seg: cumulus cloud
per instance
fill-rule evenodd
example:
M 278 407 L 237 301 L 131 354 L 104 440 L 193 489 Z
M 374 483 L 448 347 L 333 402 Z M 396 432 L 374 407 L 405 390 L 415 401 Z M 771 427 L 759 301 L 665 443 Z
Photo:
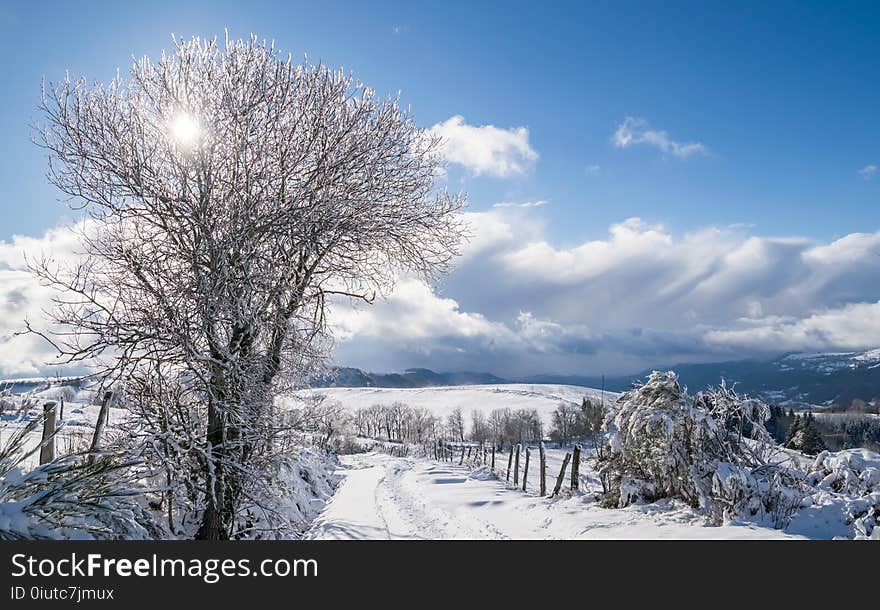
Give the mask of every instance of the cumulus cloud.
M 707 334 L 707 339 L 715 344 L 749 350 L 766 351 L 770 345 L 774 350 L 795 351 L 834 350 L 840 349 L 857 350 L 877 347 L 880 334 L 880 302 L 848 304 L 838 308 L 824 310 L 801 319 L 789 317 L 764 317 L 754 320 L 747 320 L 739 325 L 745 328 L 713 330 Z
M 653 147 L 659 150 L 665 155 L 670 155 L 680 158 L 686 158 L 691 156 L 709 154 L 706 146 L 699 142 L 680 142 L 672 139 L 666 131 L 651 129 L 646 119 L 633 117 L 626 117 L 623 122 L 619 125 L 612 136 L 612 142 L 616 148 L 628 148 L 635 145 L 645 145 Z
M 468 215 L 477 242 L 444 285 L 444 296 L 423 285 L 414 299 L 415 279 L 405 284 L 405 292 L 373 307 L 362 332 L 355 328 L 338 347 L 338 358 L 344 363 L 373 369 L 424 366 L 441 369 L 468 368 L 513 375 L 550 371 L 568 373 L 627 372 L 676 362 L 725 360 L 786 351 L 848 350 L 876 347 L 880 329 L 880 232 L 852 234 L 825 244 L 798 237 L 764 237 L 749 234 L 748 227 L 724 228 L 711 227 L 678 235 L 661 225 L 634 218 L 611 225 L 605 238 L 585 241 L 564 248 L 551 243 L 538 223 L 528 223 L 529 209 L 503 208 Z
M 457 115 L 430 128 L 429 134 L 443 138 L 441 154 L 448 162 L 462 165 L 474 174 L 501 177 L 524 173 L 538 158 L 538 154 L 529 144 L 529 130 L 525 127 L 501 128 L 490 125 L 475 126 L 467 124 L 463 116 Z
M 788 351 L 841 351 L 877 347 L 880 334 L 880 232 L 851 234 L 825 243 L 799 237 L 755 235 L 749 226 L 711 227 L 679 234 L 656 222 L 630 217 L 610 226 L 604 236 L 561 246 L 551 240 L 537 207 L 516 205 L 463 214 L 474 236 L 463 248 L 454 273 L 437 287 L 411 277 L 402 277 L 388 298 L 372 306 L 335 303 L 330 317 L 337 339 L 335 362 L 375 370 L 396 370 L 417 365 L 442 370 L 485 370 L 508 376 L 548 372 L 576 374 L 623 373 L 685 361 L 715 361 Z M 39 238 L 18 237 L 0 244 L 0 376 L 37 374 L 53 356 L 49 347 L 32 337 L 13 336 L 26 316 L 37 321 L 52 296 L 28 275 L 23 258 L 47 252 L 57 257 L 75 257 L 75 235 L 59 228 Z
M 46 342 L 35 335 L 20 335 L 26 319 L 32 322 L 36 328 L 42 328 L 43 312 L 51 304 L 54 292 L 40 284 L 28 271 L 27 260 L 34 261 L 44 256 L 59 260 L 73 260 L 77 255 L 78 235 L 69 227 L 61 227 L 47 231 L 42 237 L 15 236 L 9 241 L 0 240 L 0 377 L 11 376 L 25 376 L 46 373 L 49 369 L 48 364 L 54 361 L 54 351 Z

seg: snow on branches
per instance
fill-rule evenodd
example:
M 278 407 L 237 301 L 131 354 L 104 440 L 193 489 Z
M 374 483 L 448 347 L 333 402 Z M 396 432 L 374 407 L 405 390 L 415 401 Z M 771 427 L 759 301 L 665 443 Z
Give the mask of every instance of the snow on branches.
M 787 477 L 785 469 L 775 466 L 769 459 L 775 448 L 763 424 L 769 413 L 768 406 L 758 400 L 741 397 L 724 384 L 691 396 L 681 386 L 675 373 L 654 371 L 647 380 L 619 397 L 618 401 L 610 406 L 604 423 L 607 434 L 607 448 L 600 460 L 600 472 L 607 494 L 607 502 L 621 507 L 639 501 L 652 501 L 662 498 L 676 498 L 705 511 L 718 521 L 730 516 L 768 514 L 781 521 L 799 501 L 797 477 Z M 779 489 L 793 490 L 791 497 Z
M 283 57 L 273 46 L 254 37 L 247 40 L 174 40 L 173 48 L 156 62 L 146 59 L 135 62 L 128 73 L 105 85 L 71 80 L 44 87 L 38 141 L 50 154 L 49 180 L 90 214 L 82 239 L 85 260 L 71 269 L 47 261 L 35 262 L 33 269 L 45 283 L 63 292 L 53 313 L 54 331 L 41 334 L 55 345 L 65 362 L 98 362 L 101 377 L 132 386 L 130 394 L 148 402 L 136 410 L 153 413 L 160 446 L 153 456 L 168 467 L 167 453 L 185 447 L 190 457 L 171 460 L 189 469 L 184 478 L 202 494 L 203 518 L 199 538 L 227 538 L 240 528 L 235 516 L 253 500 L 275 450 L 273 398 L 281 389 L 303 385 L 324 362 L 331 347 L 326 315 L 332 299 L 347 298 L 368 302 L 389 291 L 401 271 L 430 279 L 447 269 L 464 231 L 458 213 L 466 199 L 434 187 L 441 170 L 438 140 L 419 129 L 394 98 L 383 99 L 345 73 Z M 171 413 L 156 397 L 166 393 L 186 395 L 187 407 Z

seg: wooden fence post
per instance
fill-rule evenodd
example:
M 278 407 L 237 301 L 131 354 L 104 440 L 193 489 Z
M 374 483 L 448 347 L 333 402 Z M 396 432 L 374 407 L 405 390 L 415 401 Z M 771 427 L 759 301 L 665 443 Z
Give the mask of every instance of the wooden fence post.
M 573 451 L 571 478 L 571 489 L 576 491 L 579 487 L 579 467 L 581 451 L 580 445 L 576 444 Z
M 495 467 L 495 446 L 493 442 L 491 453 L 491 468 L 494 473 Z
M 527 480 L 530 458 L 530 449 L 526 446 L 525 455 L 525 461 L 523 475 L 523 480 L 522 489 L 525 493 L 527 486 Z
M 45 464 L 54 461 L 55 457 L 55 441 L 54 437 L 55 433 L 56 413 L 55 414 L 56 401 L 46 401 L 43 406 L 43 429 L 39 464 Z
M 107 391 L 104 395 L 98 417 L 97 419 L 92 441 L 89 451 L 90 454 L 98 450 L 100 447 L 101 438 L 104 428 L 108 421 L 109 417 L 109 408 L 113 393 L 112 391 Z
M 507 471 L 507 475 L 506 479 L 509 483 L 510 477 L 513 457 L 513 448 L 511 445 L 509 452 L 508 464 Z
M 462 448 L 461 455 L 459 463 L 459 465 L 462 465 L 464 461 L 465 452 L 465 448 L 463 446 Z
M 539 444 L 540 464 L 540 495 L 545 497 L 546 493 L 546 462 L 545 447 L 543 441 Z
M 516 448 L 514 467 L 514 485 L 517 486 L 519 485 L 519 468 L 521 445 L 517 443 Z
M 60 414 L 58 418 L 59 420 L 63 421 L 64 419 L 64 400 L 63 395 L 60 399 Z
M 571 454 L 567 452 L 564 458 L 563 463 L 558 476 L 554 490 L 552 495 L 555 496 L 559 493 L 563 482 L 566 469 L 571 458 Z

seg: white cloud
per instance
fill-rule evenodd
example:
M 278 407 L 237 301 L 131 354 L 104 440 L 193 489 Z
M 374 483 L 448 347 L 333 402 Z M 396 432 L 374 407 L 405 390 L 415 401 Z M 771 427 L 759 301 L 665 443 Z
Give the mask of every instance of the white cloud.
M 650 129 L 647 121 L 642 118 L 626 117 L 616 130 L 612 136 L 612 142 L 616 148 L 626 148 L 640 144 L 651 146 L 659 150 L 665 155 L 670 155 L 681 158 L 685 158 L 695 155 L 704 155 L 709 153 L 706 146 L 699 142 L 680 142 L 672 139 L 666 131 Z
M 607 235 L 562 247 L 548 239 L 544 222 L 533 206 L 516 206 L 463 214 L 473 233 L 453 273 L 439 289 L 405 276 L 385 301 L 356 309 L 345 303 L 335 304 L 330 318 L 337 331 L 337 363 L 381 370 L 420 366 L 448 370 L 489 370 L 498 374 L 632 372 L 648 367 L 693 360 L 717 361 L 779 351 L 850 350 L 877 347 L 880 335 L 880 233 L 855 233 L 822 244 L 798 237 L 755 236 L 747 225 L 675 233 L 662 225 L 631 217 L 609 227 Z M 37 321 L 52 295 L 26 272 L 23 256 L 46 252 L 63 259 L 75 256 L 75 235 L 58 228 L 39 238 L 19 237 L 0 243 L 0 376 L 37 374 L 53 356 L 50 348 L 33 336 L 13 336 L 25 317 Z
M 501 202 L 493 204 L 493 208 L 527 208 L 540 207 L 544 206 L 548 204 L 548 202 L 544 200 L 538 200 L 536 201 L 529 201 L 520 203 L 506 202 Z
M 502 208 L 467 215 L 476 235 L 452 276 L 445 282 L 443 298 L 425 287 L 413 298 L 414 285 L 406 284 L 406 295 L 374 307 L 363 335 L 356 329 L 338 346 L 340 362 L 376 369 L 427 366 L 431 368 L 491 370 L 499 374 L 524 374 L 549 371 L 587 374 L 591 372 L 632 372 L 646 367 L 693 360 L 718 361 L 789 350 L 848 350 L 880 346 L 880 232 L 850 235 L 825 244 L 797 237 L 761 237 L 749 234 L 747 225 L 733 229 L 712 227 L 678 235 L 659 225 L 632 218 L 611 226 L 605 238 L 586 241 L 562 248 L 549 241 L 540 226 L 529 222 L 530 210 Z
M 430 128 L 429 133 L 443 139 L 441 154 L 449 162 L 464 166 L 476 175 L 487 175 L 501 177 L 524 173 L 538 158 L 538 154 L 529 144 L 529 130 L 525 127 L 517 127 L 508 129 L 500 128 L 490 125 L 476 126 L 468 125 L 462 116 L 457 115 Z
M 880 335 L 880 302 L 848 304 L 838 308 L 824 310 L 802 318 L 768 317 L 749 321 L 747 328 L 712 330 L 707 335 L 707 340 L 720 345 L 748 350 L 767 351 L 770 345 L 774 351 L 815 351 L 844 349 L 853 350 L 877 348 Z
M 17 334 L 24 330 L 24 319 L 28 320 L 38 329 L 44 329 L 44 309 L 49 307 L 55 293 L 38 282 L 28 270 L 27 261 L 36 261 L 44 256 L 59 261 L 73 260 L 77 255 L 78 236 L 69 226 L 48 230 L 42 237 L 15 236 L 9 241 L 0 240 L 0 377 L 33 375 L 48 372 L 47 363 L 52 362 L 55 356 L 54 350 L 42 339 L 35 335 L 25 335 Z
M 862 178 L 866 180 L 871 180 L 877 172 L 877 166 L 873 164 L 869 164 L 864 167 L 857 172 L 862 176 Z
M 601 166 L 597 164 L 592 164 L 588 166 L 587 166 L 586 170 L 588 174 L 595 175 L 599 174 L 601 170 Z
M 381 338 L 396 337 L 403 340 L 418 340 L 441 336 L 453 336 L 470 337 L 501 332 L 504 327 L 488 321 L 482 314 L 461 312 L 456 300 L 441 297 L 423 281 L 412 278 L 403 278 L 398 282 L 392 295 L 375 307 L 348 308 L 341 306 L 333 319 L 339 337 L 343 339 L 355 336 Z

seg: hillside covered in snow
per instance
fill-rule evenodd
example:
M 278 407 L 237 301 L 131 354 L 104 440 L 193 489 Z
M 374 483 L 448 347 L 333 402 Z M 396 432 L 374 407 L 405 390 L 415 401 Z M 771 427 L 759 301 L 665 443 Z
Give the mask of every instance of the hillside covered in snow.
M 752 359 L 707 363 L 659 363 L 653 367 L 630 374 L 604 376 L 597 374 L 574 375 L 546 373 L 510 378 L 504 378 L 488 373 L 470 372 L 440 373 L 425 369 L 408 369 L 399 373 L 376 373 L 348 367 L 337 367 L 328 374 L 314 380 L 312 387 L 362 388 L 417 388 L 468 385 L 494 385 L 519 383 L 533 385 L 578 386 L 601 388 L 615 392 L 626 391 L 635 380 L 643 379 L 654 370 L 676 370 L 685 386 L 700 388 L 719 384 L 723 378 L 728 384 L 737 384 L 740 391 L 760 397 L 766 401 L 795 409 L 825 407 L 833 404 L 846 405 L 855 400 L 869 402 L 880 396 L 880 349 L 858 352 L 832 353 L 794 353 L 766 359 Z

